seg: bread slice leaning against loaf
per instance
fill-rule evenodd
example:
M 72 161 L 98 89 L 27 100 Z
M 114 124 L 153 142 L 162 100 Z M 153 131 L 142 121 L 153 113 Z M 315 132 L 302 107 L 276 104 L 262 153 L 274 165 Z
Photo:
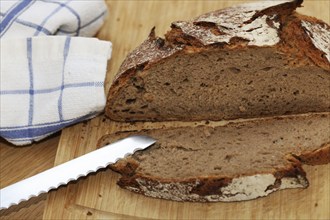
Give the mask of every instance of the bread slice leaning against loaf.
M 116 121 L 160 121 L 177 120 L 181 121 L 204 120 L 216 120 L 297 114 L 312 112 L 326 112 L 330 110 L 330 49 L 330 26 L 323 21 L 296 13 L 295 9 L 301 5 L 302 0 L 288 0 L 284 1 L 270 1 L 250 3 L 207 13 L 189 21 L 180 21 L 172 23 L 171 28 L 164 39 L 155 36 L 153 29 L 147 40 L 127 56 L 113 82 L 109 91 L 106 109 L 106 115 Z
M 277 118 L 268 118 L 228 124 L 224 126 L 213 126 L 208 125 L 193 127 L 185 127 L 149 130 L 137 132 L 123 132 L 105 136 L 100 141 L 98 145 L 102 146 L 133 134 L 147 135 L 157 139 L 157 143 L 118 162 L 110 167 L 122 175 L 117 184 L 122 187 L 131 191 L 153 197 L 179 201 L 209 202 L 226 201 L 242 201 L 264 196 L 278 190 L 290 188 L 305 188 L 309 184 L 301 164 L 316 165 L 330 163 L 330 113 L 315 113 L 310 115 L 288 116 Z

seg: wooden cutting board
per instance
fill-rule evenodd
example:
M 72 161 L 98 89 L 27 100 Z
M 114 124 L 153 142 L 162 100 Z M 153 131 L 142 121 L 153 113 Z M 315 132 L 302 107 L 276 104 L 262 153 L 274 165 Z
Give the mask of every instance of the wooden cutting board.
M 227 203 L 189 203 L 175 202 L 151 198 L 136 194 L 120 188 L 116 185 L 119 175 L 108 169 L 104 169 L 50 193 L 48 196 L 43 218 L 48 219 L 141 219 L 245 219 L 249 218 L 258 219 L 330 219 L 330 165 L 313 167 L 306 167 L 311 186 L 305 190 L 299 189 L 287 190 L 275 193 L 267 197 L 245 202 Z M 98 35 L 99 39 L 110 40 L 113 44 L 113 55 L 109 64 L 106 88 L 108 89 L 111 82 L 126 54 L 140 44 L 147 36 L 152 27 L 156 25 L 156 32 L 161 36 L 168 30 L 171 22 L 177 20 L 187 20 L 205 12 L 244 2 L 242 1 L 107 1 L 110 11 L 107 21 Z M 101 116 L 90 121 L 65 129 L 62 133 L 55 161 L 57 165 L 96 149 L 97 140 L 105 134 L 117 131 L 161 126 L 160 124 L 148 123 L 136 123 L 132 124 L 116 123 Z M 303 13 L 314 16 L 329 22 L 330 1 L 305 1 L 305 8 L 298 9 Z M 165 125 L 170 126 L 181 124 L 172 122 Z

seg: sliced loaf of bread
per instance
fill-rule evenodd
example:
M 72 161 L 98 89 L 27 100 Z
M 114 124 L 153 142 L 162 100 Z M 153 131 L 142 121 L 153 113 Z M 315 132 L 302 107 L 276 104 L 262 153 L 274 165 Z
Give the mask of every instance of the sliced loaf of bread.
M 204 14 L 190 21 L 181 21 L 172 23 L 171 29 L 166 35 L 165 39 L 156 37 L 153 29 L 146 41 L 127 56 L 110 88 L 106 108 L 106 115 L 116 121 L 161 121 L 178 120 L 182 121 L 205 120 L 216 120 L 285 115 L 313 112 L 325 112 L 330 110 L 330 26 L 323 21 L 296 13 L 295 9 L 301 5 L 302 0 L 284 0 L 249 3 Z
M 230 123 L 224 126 L 213 126 L 209 125 L 147 130 L 136 132 L 123 132 L 105 136 L 100 141 L 100 146 L 113 142 L 121 138 L 134 134 L 141 134 L 150 136 L 158 140 L 155 144 L 148 148 L 119 161 L 110 167 L 122 175 L 118 183 L 123 188 L 152 197 L 181 201 L 215 202 L 220 201 L 235 201 L 248 200 L 267 195 L 275 191 L 288 188 L 305 188 L 309 184 L 301 164 L 316 165 L 330 163 L 330 113 L 313 114 L 254 120 L 246 120 L 242 122 Z

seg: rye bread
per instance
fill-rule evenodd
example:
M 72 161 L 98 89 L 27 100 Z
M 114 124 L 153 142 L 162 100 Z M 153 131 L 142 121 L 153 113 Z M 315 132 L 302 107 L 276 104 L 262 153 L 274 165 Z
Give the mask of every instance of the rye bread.
M 301 5 L 302 1 L 297 0 L 270 1 L 251 3 L 212 12 L 202 15 L 190 21 L 180 21 L 172 23 L 171 28 L 164 39 L 156 37 L 153 29 L 147 40 L 127 56 L 113 82 L 109 91 L 105 112 L 107 116 L 114 120 L 121 121 L 162 121 L 177 120 L 182 121 L 205 120 L 217 120 L 241 118 L 252 118 L 296 114 L 312 112 L 326 112 L 330 110 L 330 54 L 329 50 L 330 40 L 330 26 L 323 21 L 296 13 L 295 9 Z
M 268 118 L 231 123 L 224 126 L 212 126 L 208 125 L 193 127 L 185 127 L 158 129 L 130 132 L 121 132 L 103 137 L 99 143 L 99 147 L 134 134 L 147 135 L 157 139 L 156 143 L 143 151 L 139 151 L 134 154 L 119 161 L 110 167 L 122 175 L 118 182 L 119 186 L 134 192 L 153 197 L 179 201 L 209 202 L 226 201 L 239 201 L 252 199 L 268 195 L 269 193 L 288 188 L 304 188 L 308 186 L 306 174 L 302 168 L 302 164 L 316 165 L 330 163 L 330 113 L 314 113 L 314 114 Z

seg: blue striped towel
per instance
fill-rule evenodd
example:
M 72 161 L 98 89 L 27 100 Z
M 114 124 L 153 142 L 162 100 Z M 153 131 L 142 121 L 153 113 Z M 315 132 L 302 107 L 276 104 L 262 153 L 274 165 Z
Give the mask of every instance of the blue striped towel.
M 17 1 L 0 1 L 1 36 L 0 41 L 1 56 L 0 107 L 0 136 L 16 145 L 24 145 L 40 140 L 65 127 L 93 117 L 103 111 L 106 101 L 104 87 L 104 82 L 106 73 L 107 61 L 111 56 L 112 47 L 110 42 L 99 40 L 95 38 L 86 38 L 94 35 L 103 23 L 106 12 L 106 6 L 103 0 L 81 1 L 21 0 Z M 67 35 L 65 36 L 48 36 L 50 35 Z M 73 36 L 86 36 L 84 37 L 71 37 Z
M 63 1 L 59 0 L 10 0 L 6 1 L 0 1 L 0 14 L 1 24 L 0 37 L 25 37 L 49 35 L 60 35 L 83 36 L 93 36 L 99 29 L 102 24 L 107 13 L 107 8 L 103 0 L 86 0 L 82 1 L 68 0 Z

